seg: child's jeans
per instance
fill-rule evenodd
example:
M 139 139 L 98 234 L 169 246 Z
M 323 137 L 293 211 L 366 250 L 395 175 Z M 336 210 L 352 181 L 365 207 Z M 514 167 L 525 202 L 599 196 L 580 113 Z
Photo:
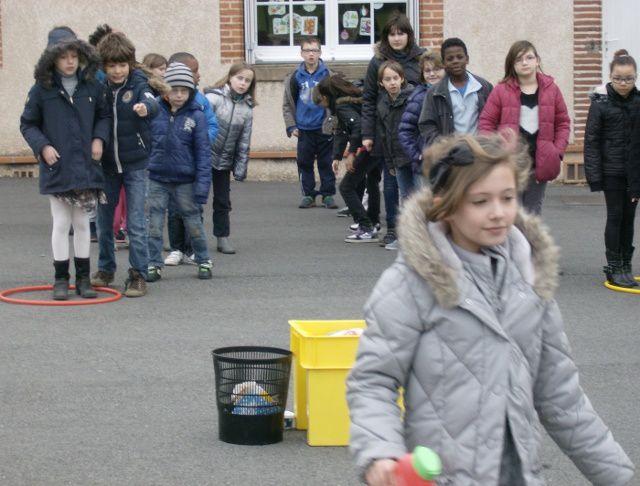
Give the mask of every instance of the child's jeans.
M 177 208 L 182 217 L 186 230 L 190 237 L 196 263 L 205 263 L 209 261 L 208 245 L 203 223 L 200 214 L 200 205 L 193 201 L 193 183 L 165 183 L 149 180 L 148 204 L 149 212 L 149 266 L 163 267 L 162 249 L 163 245 L 163 230 L 165 215 L 168 207 L 170 194 L 173 198 Z
M 148 252 L 147 229 L 145 214 L 145 206 L 147 183 L 147 169 L 140 169 L 117 174 L 105 174 L 104 192 L 108 203 L 98 205 L 97 226 L 99 245 L 99 254 L 98 269 L 105 272 L 114 273 L 116 268 L 113 225 L 115 208 L 118 204 L 121 187 L 124 187 L 126 198 L 127 226 L 129 241 L 129 266 L 146 277 L 148 265 Z

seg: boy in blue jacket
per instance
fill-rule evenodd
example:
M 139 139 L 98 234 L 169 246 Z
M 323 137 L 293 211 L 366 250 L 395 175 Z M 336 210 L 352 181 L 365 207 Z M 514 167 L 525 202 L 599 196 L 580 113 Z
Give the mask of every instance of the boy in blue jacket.
M 121 187 L 125 189 L 129 248 L 129 264 L 128 277 L 125 282 L 125 296 L 138 297 L 147 294 L 145 281 L 148 264 L 148 249 L 145 207 L 147 178 L 146 173 L 151 142 L 149 122 L 158 112 L 158 104 L 149 86 L 147 78 L 136 66 L 134 46 L 124 34 L 113 32 L 106 35 L 97 45 L 107 79 L 107 99 L 113 109 L 113 135 L 105 151 L 103 162 L 107 203 L 99 206 L 97 219 L 99 246 L 98 270 L 92 277 L 92 285 L 105 286 L 113 282 L 116 266 L 113 227 L 114 211 L 118 204 Z
M 195 101 L 196 86 L 192 72 L 187 66 L 181 63 L 171 63 L 165 74 L 165 81 L 173 90 L 160 101 L 160 114 L 151 123 L 153 141 L 149 169 L 149 193 L 148 197 L 149 219 L 149 257 L 148 280 L 152 282 L 160 279 L 163 264 L 162 253 L 162 242 L 164 219 L 168 206 L 170 197 L 174 200 L 190 238 L 195 260 L 198 266 L 198 279 L 211 279 L 213 265 L 209 257 L 206 235 L 200 211 L 200 205 L 206 204 L 211 183 L 211 155 L 206 116 L 202 105 Z

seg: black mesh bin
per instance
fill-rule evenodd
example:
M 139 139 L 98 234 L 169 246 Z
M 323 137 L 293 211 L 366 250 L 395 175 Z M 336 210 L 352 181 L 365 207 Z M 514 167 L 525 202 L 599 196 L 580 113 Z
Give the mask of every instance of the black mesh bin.
M 216 397 L 219 421 L 219 439 L 227 443 L 246 445 L 264 445 L 282 441 L 284 424 L 283 423 L 289 382 L 292 353 L 287 350 L 268 347 L 239 346 L 214 349 L 212 353 L 215 373 Z

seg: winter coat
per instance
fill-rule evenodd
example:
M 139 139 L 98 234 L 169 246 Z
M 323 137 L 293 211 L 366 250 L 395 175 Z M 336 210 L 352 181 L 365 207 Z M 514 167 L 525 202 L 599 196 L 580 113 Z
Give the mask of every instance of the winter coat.
M 189 183 L 194 183 L 194 202 L 204 205 L 207 201 L 211 182 L 211 152 L 208 134 L 208 126 L 202 105 L 195 101 L 192 96 L 176 113 L 171 113 L 170 105 L 164 100 L 160 102 L 160 110 L 158 116 L 151 121 L 152 137 L 152 150 L 149 163 L 149 178 L 157 182 L 182 184 Z
M 449 91 L 449 76 L 445 75 L 443 79 L 430 88 L 423 103 L 418 124 L 419 128 L 425 147 L 431 145 L 437 137 L 450 135 L 455 132 L 455 127 L 453 117 L 453 109 Z M 491 91 L 493 87 L 488 81 L 474 74 L 474 78 L 481 84 L 482 88 L 477 94 L 477 108 L 478 116 L 480 116 Z
M 408 52 L 382 51 L 379 42 L 374 48 L 374 55 L 368 65 L 364 81 L 362 117 L 362 139 L 374 139 L 373 156 L 383 156 L 384 152 L 381 141 L 382 134 L 376 130 L 380 127 L 376 120 L 377 103 L 386 92 L 380 88 L 378 80 L 378 69 L 385 60 L 398 61 L 403 67 L 407 84 L 414 86 L 420 85 L 420 78 L 419 57 L 425 50 L 415 44 Z
M 345 96 L 336 99 L 334 112 L 337 119 L 337 126 L 335 132 L 333 151 L 333 160 L 342 160 L 347 144 L 349 153 L 356 154 L 358 150 L 362 145 L 361 126 L 361 113 L 362 97 L 355 97 Z
M 313 130 L 321 129 L 325 133 L 331 133 L 333 126 L 324 126 L 327 122 L 327 112 L 324 108 L 314 104 L 312 100 L 313 88 L 323 79 L 334 74 L 326 66 L 322 60 L 314 73 L 308 73 L 303 61 L 295 71 L 286 76 L 284 80 L 283 115 L 287 134 L 290 138 L 294 129 Z
M 381 135 L 384 153 L 385 163 L 389 169 L 394 168 L 403 167 L 411 163 L 410 159 L 406 155 L 400 143 L 398 136 L 398 128 L 407 103 L 408 98 L 413 89 L 413 85 L 407 85 L 398 95 L 394 101 L 385 91 L 385 96 L 382 96 L 378 102 L 377 111 L 378 121 L 380 125 L 378 131 Z
M 424 144 L 421 138 L 418 127 L 418 123 L 423 103 L 430 85 L 424 83 L 417 86 L 408 98 L 406 107 L 399 124 L 398 131 L 398 139 L 404 152 L 411 162 L 414 173 L 420 173 L 422 165 L 422 155 Z
M 212 163 L 214 168 L 218 170 L 232 170 L 236 180 L 241 181 L 246 178 L 250 148 L 253 114 L 253 100 L 248 94 L 237 100 L 233 100 L 230 86 L 227 83 L 224 87 L 205 90 L 207 100 L 209 101 L 218 119 L 219 132 L 212 145 Z
M 204 94 L 198 91 L 195 92 L 194 101 L 200 104 L 207 120 L 208 130 L 208 134 L 210 143 L 211 145 L 216 138 L 219 130 L 217 118 L 212 108 L 210 103 Z
M 592 191 L 599 191 L 603 189 L 603 177 L 629 177 L 630 167 L 636 167 L 640 162 L 639 158 L 630 159 L 630 144 L 632 140 L 632 129 L 640 109 L 640 92 L 634 87 L 627 99 L 620 96 L 613 88 L 610 82 L 605 87 L 596 89 L 591 95 L 591 103 L 586 124 L 584 140 L 584 165 L 585 175 Z
M 99 60 L 93 48 L 88 44 L 79 40 L 75 40 L 59 44 L 45 51 L 40 58 L 34 70 L 35 85 L 30 89 L 20 121 L 20 130 L 40 164 L 39 186 L 41 194 L 54 194 L 73 190 L 102 189 L 104 180 L 100 161 L 92 160 L 92 140 L 98 138 L 103 140 L 105 149 L 110 139 L 111 114 L 104 87 L 94 79 Z M 55 71 L 55 59 L 70 47 L 77 50 L 79 57 L 78 83 L 71 98 L 62 86 L 60 77 Z M 50 167 L 42 157 L 42 149 L 47 145 L 52 145 L 60 155 L 59 160 Z
M 536 181 L 541 182 L 551 181 L 559 175 L 561 168 L 561 161 L 568 143 L 570 128 L 570 120 L 566 106 L 560 90 L 551 76 L 537 73 L 538 89 L 538 114 L 539 126 L 537 134 L 535 165 Z M 479 132 L 490 132 L 506 129 L 510 129 L 519 134 L 520 127 L 521 91 L 518 82 L 514 78 L 497 85 L 491 92 L 480 116 L 479 125 Z
M 150 121 L 158 114 L 158 104 L 146 76 L 141 70 L 134 69 L 122 86 L 116 88 L 106 85 L 107 100 L 112 109 L 113 117 L 113 135 L 104 153 L 103 162 L 105 173 L 110 174 L 118 174 L 129 171 L 144 169 L 147 165 L 151 147 Z M 148 116 L 141 118 L 133 110 L 133 106 L 139 103 L 145 104 Z
M 490 305 L 450 242 L 441 223 L 427 223 L 425 213 L 432 205 L 432 193 L 425 187 L 405 202 L 397 230 L 401 252 L 394 264 L 383 273 L 365 307 L 367 327 L 360 340 L 355 364 L 347 379 L 347 395 L 351 419 L 350 448 L 361 473 L 377 458 L 399 458 L 419 444 L 429 447 L 439 454 L 444 468 L 437 485 L 464 486 L 496 485 L 499 477 L 506 421 L 520 457 L 524 486 L 543 486 L 540 421 L 554 441 L 594 485 L 625 486 L 633 474 L 634 466 L 595 411 L 579 384 L 578 374 L 553 294 L 557 285 L 558 251 L 539 219 L 521 211 L 502 248 L 508 257 L 502 289 Z M 396 401 L 400 387 L 404 387 L 404 420 Z

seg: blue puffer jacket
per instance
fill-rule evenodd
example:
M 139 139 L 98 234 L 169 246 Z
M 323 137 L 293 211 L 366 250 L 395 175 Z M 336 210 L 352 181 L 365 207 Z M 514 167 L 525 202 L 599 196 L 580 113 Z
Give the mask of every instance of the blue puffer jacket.
M 420 84 L 414 90 L 409 97 L 398 128 L 398 138 L 401 146 L 405 153 L 410 159 L 412 167 L 414 173 L 420 173 L 422 166 L 422 158 L 423 144 L 418 127 L 418 123 L 424 99 L 430 86 L 429 84 Z
M 150 151 L 151 137 L 149 123 L 158 113 L 158 105 L 152 90 L 149 86 L 147 76 L 140 70 L 136 69 L 132 71 L 126 82 L 119 88 L 113 88 L 107 85 L 107 100 L 112 107 L 113 117 L 113 135 L 103 157 L 103 166 L 106 174 L 113 174 L 146 168 Z M 139 117 L 131 108 L 138 103 L 146 104 L 148 115 L 144 118 Z
M 44 52 L 39 60 L 34 73 L 36 83 L 30 90 L 20 121 L 20 130 L 39 162 L 40 173 L 39 184 L 41 194 L 55 194 L 73 190 L 102 189 L 104 180 L 99 161 L 92 161 L 91 145 L 94 138 L 102 139 L 106 147 L 110 138 L 111 114 L 105 96 L 104 86 L 94 80 L 98 59 L 93 49 L 87 43 L 77 40 L 62 44 Z M 81 68 L 78 72 L 78 84 L 71 98 L 62 86 L 60 78 L 55 72 L 54 60 L 70 46 L 78 51 Z M 41 157 L 42 149 L 47 145 L 52 145 L 60 155 L 59 160 L 51 166 L 47 165 Z
M 200 204 L 206 204 L 211 183 L 211 152 L 208 133 L 208 126 L 202 105 L 195 101 L 193 95 L 183 107 L 175 113 L 171 113 L 170 105 L 165 101 L 160 101 L 160 108 L 158 116 L 151 121 L 152 136 L 152 150 L 149 163 L 149 178 L 154 181 L 166 183 L 194 183 L 194 201 Z

